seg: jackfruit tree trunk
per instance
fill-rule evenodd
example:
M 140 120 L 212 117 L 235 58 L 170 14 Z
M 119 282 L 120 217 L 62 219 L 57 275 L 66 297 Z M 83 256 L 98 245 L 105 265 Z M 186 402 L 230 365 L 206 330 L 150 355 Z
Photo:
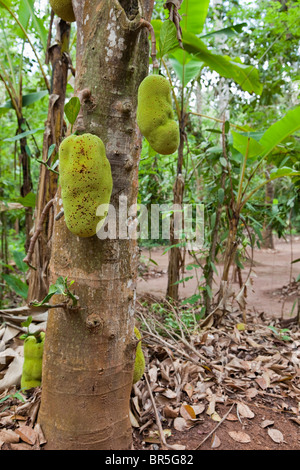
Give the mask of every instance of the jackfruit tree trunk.
M 47 327 L 43 367 L 41 406 L 39 420 L 47 440 L 46 449 L 84 449 L 88 450 L 127 449 L 131 446 L 131 426 L 129 418 L 129 402 L 132 383 L 136 342 L 134 336 L 134 309 L 138 254 L 136 241 L 124 236 L 113 239 L 101 240 L 95 236 L 88 238 L 80 238 L 67 231 L 64 218 L 55 221 L 50 269 L 52 283 L 61 275 L 75 281 L 72 287 L 79 298 L 79 310 L 51 309 Z M 77 131 L 95 134 L 103 140 L 111 164 L 114 187 L 111 201 L 119 218 L 119 196 L 127 196 L 128 207 L 136 202 L 138 186 L 138 163 L 141 149 L 141 139 L 136 123 L 137 89 L 148 70 L 148 45 L 147 32 L 139 27 L 141 15 L 150 22 L 154 1 L 89 0 L 73 3 L 77 24 L 76 93 L 86 97 L 77 124 Z M 59 194 L 56 200 L 56 212 L 61 211 Z M 120 223 L 122 229 L 126 228 L 129 218 Z
M 64 107 L 69 66 L 68 60 L 70 33 L 70 24 L 60 20 L 57 24 L 55 42 L 49 49 L 48 53 L 52 68 L 51 90 L 49 100 L 48 114 L 45 128 L 42 158 L 50 167 L 53 162 L 54 157 L 57 153 L 62 136 L 63 126 Z M 29 287 L 27 300 L 29 302 L 35 299 L 42 300 L 48 292 L 49 288 L 49 264 L 51 252 L 51 244 L 53 225 L 53 212 L 50 208 L 49 216 L 46 219 L 43 225 L 43 229 L 37 240 L 35 245 L 31 263 L 36 269 L 31 269 L 29 273 Z M 55 196 L 57 189 L 57 182 L 58 178 L 57 174 L 49 170 L 45 165 L 41 164 L 39 179 L 37 204 L 35 211 L 35 228 L 47 203 Z M 55 143 L 56 149 L 49 159 L 48 154 L 49 148 Z

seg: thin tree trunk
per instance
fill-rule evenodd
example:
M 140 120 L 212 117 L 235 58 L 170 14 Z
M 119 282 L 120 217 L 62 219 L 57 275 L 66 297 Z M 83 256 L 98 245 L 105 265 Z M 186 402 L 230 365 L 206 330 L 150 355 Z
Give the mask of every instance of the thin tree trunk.
M 48 114 L 44 136 L 42 157 L 44 162 L 48 160 L 48 166 L 51 166 L 54 157 L 58 150 L 62 138 L 64 109 L 68 71 L 68 61 L 70 30 L 70 24 L 60 20 L 57 24 L 56 38 L 53 46 L 49 47 L 49 57 L 52 67 L 51 93 L 49 99 L 49 103 Z M 29 281 L 28 302 L 35 299 L 41 300 L 45 297 L 49 289 L 49 264 L 51 253 L 51 242 L 53 226 L 53 211 L 50 209 L 49 216 L 44 223 L 43 230 L 35 245 L 32 260 L 32 265 L 37 269 L 30 271 Z M 44 207 L 56 195 L 58 175 L 47 169 L 45 165 L 41 164 L 40 170 L 38 190 L 38 196 L 35 214 L 35 222 L 37 225 Z M 48 150 L 52 144 L 56 144 L 56 151 L 54 151 L 49 161 L 48 158 Z
M 272 226 L 265 220 L 264 222 L 264 226 L 262 235 L 263 239 L 262 246 L 264 248 L 274 249 L 274 242 L 272 230 Z M 274 198 L 274 183 L 275 182 L 271 181 L 266 184 L 265 201 L 266 206 L 269 207 L 271 206 Z
M 180 278 L 180 269 L 182 265 L 182 251 L 180 247 L 172 247 L 169 251 L 168 276 L 167 292 L 166 297 L 177 301 L 179 297 L 179 286 L 178 282 Z M 173 204 L 182 207 L 184 190 L 184 180 L 182 174 L 184 141 L 184 120 L 182 117 L 180 128 L 180 141 L 178 151 L 177 174 L 173 190 Z M 170 244 L 173 245 L 179 244 L 181 240 L 177 239 L 176 236 L 174 224 L 174 214 L 172 214 L 170 222 Z
M 23 137 L 20 141 L 20 163 L 22 170 L 22 184 L 20 193 L 23 198 L 32 191 L 32 183 L 30 167 L 30 158 L 27 153 L 27 139 Z M 32 208 L 26 206 L 25 213 L 25 252 L 28 249 L 30 241 L 30 233 L 32 226 Z M 18 134 L 24 132 L 25 118 L 22 116 L 18 118 Z
M 73 312 L 60 309 L 51 309 L 48 322 L 43 363 L 42 396 L 39 420 L 47 440 L 46 449 L 86 449 L 90 450 L 113 449 L 129 449 L 132 441 L 129 414 L 129 402 L 132 383 L 136 342 L 133 334 L 136 277 L 137 273 L 138 249 L 136 241 L 127 237 L 101 240 L 96 236 L 88 238 L 79 238 L 68 231 L 63 217 L 55 222 L 50 269 L 52 282 L 62 276 L 75 281 L 73 285 L 79 300 L 79 309 Z M 147 73 L 149 48 L 147 32 L 139 27 L 141 9 L 145 20 L 150 21 L 153 5 L 151 0 L 123 2 L 106 0 L 94 2 L 73 2 L 77 26 L 76 94 L 85 89 L 90 90 L 90 98 L 83 101 L 81 118 L 77 125 L 77 131 L 95 134 L 103 140 L 111 165 L 114 185 L 111 201 L 119 218 L 119 196 L 126 196 L 129 206 L 136 203 L 138 187 L 138 164 L 141 148 L 141 137 L 136 124 L 137 91 L 140 83 Z M 61 211 L 59 193 L 56 200 L 56 211 Z M 129 218 L 119 224 L 125 228 Z

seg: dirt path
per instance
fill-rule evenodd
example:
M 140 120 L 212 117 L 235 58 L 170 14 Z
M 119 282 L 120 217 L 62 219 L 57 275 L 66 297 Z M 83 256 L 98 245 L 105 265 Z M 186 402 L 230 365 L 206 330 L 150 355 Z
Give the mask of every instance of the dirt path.
M 295 300 L 295 296 L 289 296 L 284 303 L 280 293 L 281 288 L 288 284 L 291 276 L 292 280 L 296 278 L 300 271 L 300 263 L 291 265 L 291 260 L 300 258 L 300 237 L 294 237 L 291 250 L 291 242 L 282 240 L 276 241 L 275 250 L 255 250 L 254 257 L 254 267 L 252 272 L 253 286 L 253 291 L 248 291 L 248 308 L 259 312 L 263 312 L 267 315 L 273 317 L 278 317 L 282 315 L 285 317 L 289 317 L 292 311 L 293 305 Z M 148 277 L 139 278 L 138 285 L 138 294 L 151 293 L 159 297 L 165 295 L 167 287 L 167 277 L 168 253 L 163 254 L 165 248 L 155 248 L 150 251 L 148 250 L 142 250 L 142 256 L 146 263 L 149 258 L 153 259 L 157 264 L 149 263 L 152 274 Z M 185 272 L 185 277 L 194 275 L 194 277 L 185 283 L 180 285 L 180 294 L 181 298 L 186 298 L 197 292 L 197 280 L 195 270 Z M 245 280 L 248 274 L 249 267 L 246 266 L 243 272 L 243 279 Z M 238 292 L 239 288 L 238 283 L 233 283 L 234 291 Z M 216 281 L 214 291 L 216 292 L 218 288 L 218 277 L 216 276 Z M 222 273 L 222 266 L 218 266 L 219 275 Z M 187 264 L 193 260 L 188 258 L 185 263 Z M 292 265 L 292 277 L 291 274 L 291 267 Z M 199 269 L 197 274 L 200 275 Z M 293 313 L 295 316 L 296 309 Z

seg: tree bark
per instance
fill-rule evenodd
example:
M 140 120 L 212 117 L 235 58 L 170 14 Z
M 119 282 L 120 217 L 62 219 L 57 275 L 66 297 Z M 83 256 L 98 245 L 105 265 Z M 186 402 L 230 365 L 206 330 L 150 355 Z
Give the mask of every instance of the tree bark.
M 58 20 L 55 40 L 54 44 L 50 47 L 48 53 L 52 68 L 51 92 L 49 99 L 48 115 L 45 127 L 43 146 L 42 158 L 44 162 L 48 162 L 48 166 L 51 166 L 54 157 L 57 152 L 62 138 L 63 130 L 63 125 L 64 107 L 69 66 L 68 55 L 69 51 L 70 25 L 62 20 Z M 31 301 L 35 299 L 41 300 L 47 295 L 49 288 L 49 264 L 51 253 L 51 242 L 53 226 L 53 210 L 50 210 L 49 215 L 43 226 L 43 230 L 38 239 L 35 245 L 32 260 L 32 265 L 37 269 L 29 271 L 29 287 L 27 300 Z M 56 195 L 58 175 L 48 169 L 45 165 L 41 164 L 40 171 L 38 189 L 38 196 L 35 214 L 35 224 L 38 224 L 40 218 L 44 207 Z M 56 149 L 48 161 L 48 150 L 52 144 L 56 144 Z
M 60 275 L 74 281 L 73 285 L 79 298 L 79 308 L 74 310 L 50 309 L 44 353 L 41 406 L 39 420 L 47 440 L 46 449 L 77 449 L 96 450 L 117 449 L 121 450 L 130 448 L 132 440 L 129 416 L 129 402 L 132 383 L 136 343 L 133 331 L 138 252 L 136 241 L 127 237 L 101 240 L 96 236 L 88 238 L 79 238 L 68 231 L 63 217 L 55 222 L 50 269 L 52 282 Z M 95 134 L 103 140 L 111 165 L 114 185 L 111 201 L 119 218 L 119 196 L 126 196 L 129 207 L 136 202 L 138 187 L 138 165 L 141 148 L 141 137 L 136 124 L 137 91 L 140 83 L 147 73 L 149 50 L 147 31 L 138 27 L 141 16 L 150 21 L 154 2 L 150 0 L 124 2 L 114 0 L 73 2 L 77 25 L 76 93 L 88 88 L 91 96 L 85 100 L 77 124 L 77 131 Z M 59 193 L 56 202 L 56 213 L 61 210 Z M 128 219 L 119 223 L 122 228 L 129 223 Z
M 32 191 L 32 181 L 30 167 L 30 158 L 27 153 L 27 141 L 26 137 L 21 139 L 20 140 L 20 163 L 22 170 L 22 184 L 20 193 L 22 198 Z M 32 226 L 32 207 L 25 207 L 25 251 L 27 251 L 30 241 L 30 233 Z M 24 133 L 25 119 L 22 114 L 18 119 L 18 134 Z
M 168 276 L 168 280 L 166 296 L 176 301 L 179 299 L 179 286 L 178 282 L 180 278 L 180 269 L 182 265 L 182 251 L 180 247 L 174 246 L 169 251 Z M 173 202 L 174 206 L 182 207 L 184 191 L 184 180 L 182 175 L 183 157 L 184 144 L 185 140 L 184 134 L 185 130 L 185 118 L 183 112 L 182 113 L 180 128 L 180 141 L 178 150 L 177 173 L 173 189 Z M 170 221 L 170 244 L 173 245 L 179 244 L 181 240 L 177 239 L 174 229 L 174 214 L 172 214 Z
M 274 242 L 272 226 L 271 225 L 267 223 L 266 217 L 265 216 L 264 226 L 262 234 L 263 239 L 262 246 L 263 248 L 274 249 Z M 274 183 L 275 182 L 271 181 L 266 184 L 265 201 L 265 205 L 269 208 L 270 208 L 273 202 L 274 196 Z

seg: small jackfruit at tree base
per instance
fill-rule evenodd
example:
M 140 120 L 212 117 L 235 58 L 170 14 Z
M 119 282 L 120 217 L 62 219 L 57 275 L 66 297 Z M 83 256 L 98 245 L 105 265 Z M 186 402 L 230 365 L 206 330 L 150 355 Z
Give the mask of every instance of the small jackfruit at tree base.
M 145 358 L 142 349 L 141 345 L 141 341 L 139 341 L 137 345 L 134 369 L 133 380 L 133 384 L 134 384 L 139 381 L 142 377 L 144 373 L 145 367 Z M 137 339 L 137 340 L 141 340 L 141 335 L 137 327 L 134 327 L 134 332 Z
M 38 337 L 31 335 L 26 338 L 24 342 L 24 359 L 22 375 L 21 380 L 21 388 L 26 390 L 31 388 L 40 386 L 42 378 L 42 364 L 44 344 L 45 337 L 45 333 L 41 332 Z
M 171 95 L 171 86 L 168 80 L 162 76 L 158 75 L 149 75 L 140 84 L 138 91 L 137 122 L 141 132 L 155 151 L 161 154 L 166 155 L 174 153 L 178 149 L 179 143 L 179 129 L 178 125 L 174 119 Z
M 105 220 L 107 212 L 104 205 L 108 205 L 110 201 L 113 184 L 110 164 L 106 156 L 105 147 L 101 139 L 94 135 L 88 133 L 76 136 L 72 135 L 66 138 L 61 144 L 59 150 L 59 169 L 62 201 L 66 225 L 71 232 L 80 237 L 90 237 L 94 235 L 99 231 Z M 102 211 L 97 212 L 98 207 L 102 205 Z
M 73 22 L 75 21 L 75 17 L 72 4 L 72 0 L 50 0 L 50 3 L 51 7 L 56 15 L 60 18 L 67 22 Z

